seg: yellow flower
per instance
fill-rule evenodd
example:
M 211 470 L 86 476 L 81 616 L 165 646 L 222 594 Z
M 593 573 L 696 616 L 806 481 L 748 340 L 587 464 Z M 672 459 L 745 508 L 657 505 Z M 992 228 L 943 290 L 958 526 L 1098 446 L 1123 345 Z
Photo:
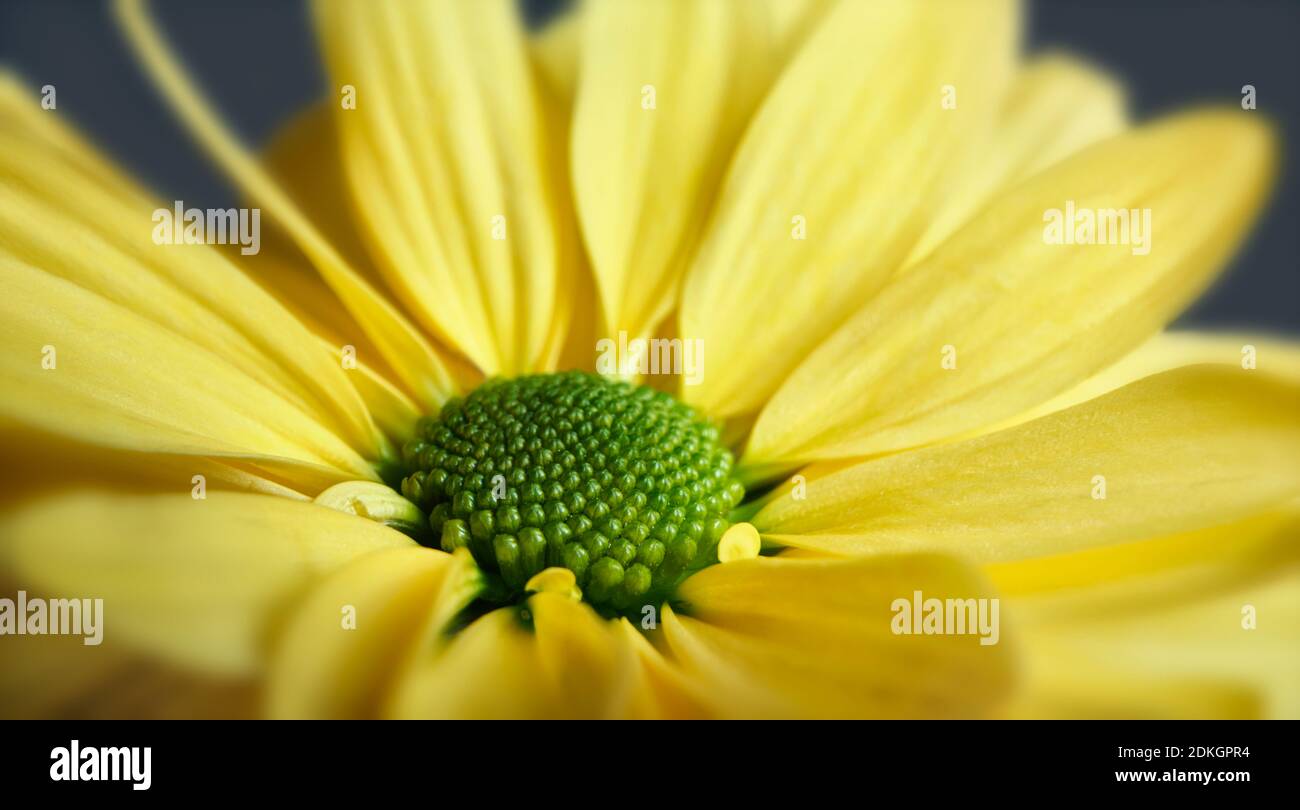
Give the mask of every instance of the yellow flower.
M 4 713 L 338 716 L 1300 716 L 1300 578 L 1295 550 L 1300 474 L 1300 347 L 1261 336 L 1161 332 L 1213 278 L 1261 208 L 1276 167 L 1273 134 L 1251 113 L 1201 109 L 1130 129 L 1114 82 L 1071 57 L 1020 55 L 1013 2 L 590 2 L 536 36 L 524 31 L 509 1 L 410 3 L 319 2 L 315 15 L 333 92 L 257 158 L 228 133 L 135 1 L 119 3 L 120 20 L 146 67 L 200 142 L 263 213 L 262 250 L 154 244 L 150 215 L 160 204 L 98 154 L 11 77 L 0 82 L 0 422 L 6 432 L 0 551 L 8 594 L 104 599 L 102 646 L 64 635 L 5 636 L 0 698 Z M 583 550 L 547 545 L 558 511 L 499 534 L 449 480 L 463 459 L 520 457 L 503 442 L 538 428 L 582 438 L 586 456 L 555 464 L 609 505 L 614 471 L 663 469 L 631 513 L 670 556 L 644 555 L 628 525 L 582 525 Z M 596 367 L 598 339 L 666 337 L 708 349 L 696 378 L 646 376 L 714 424 L 691 420 L 667 393 L 653 398 L 662 432 L 625 420 L 635 388 L 554 371 Z M 1053 211 L 1132 211 L 1130 240 L 1046 239 Z M 558 476 L 525 439 L 510 497 L 535 506 Z M 952 627 L 967 603 L 992 625 Z M 561 386 L 530 405 L 528 379 Z M 568 410 L 581 383 L 595 392 L 587 410 Z M 523 414 L 514 434 L 482 414 Z

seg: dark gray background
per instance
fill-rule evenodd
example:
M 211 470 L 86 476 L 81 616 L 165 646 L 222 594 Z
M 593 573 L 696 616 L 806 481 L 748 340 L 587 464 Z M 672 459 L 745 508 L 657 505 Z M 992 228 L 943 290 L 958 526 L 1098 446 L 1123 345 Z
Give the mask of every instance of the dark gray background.
M 1032 48 L 1065 47 L 1108 67 L 1126 81 L 1138 120 L 1197 101 L 1239 102 L 1242 84 L 1256 85 L 1260 112 L 1276 119 L 1286 142 L 1285 172 L 1267 214 L 1225 278 L 1179 322 L 1185 325 L 1248 326 L 1300 333 L 1300 271 L 1296 224 L 1300 193 L 1294 158 L 1300 151 L 1300 6 L 1295 0 L 1046 0 L 1030 5 L 1029 41 Z M 128 53 L 104 3 L 93 0 L 0 0 L 0 65 L 15 70 L 34 86 L 56 84 L 60 112 L 70 117 L 135 174 L 167 199 L 204 199 L 209 206 L 234 205 L 235 193 L 196 149 L 148 85 Z M 226 117 L 251 144 L 262 144 L 283 120 L 326 90 L 305 8 L 296 0 L 209 0 L 205 2 L 154 2 L 155 15 Z M 525 0 L 525 12 L 534 20 L 544 19 L 562 0 Z

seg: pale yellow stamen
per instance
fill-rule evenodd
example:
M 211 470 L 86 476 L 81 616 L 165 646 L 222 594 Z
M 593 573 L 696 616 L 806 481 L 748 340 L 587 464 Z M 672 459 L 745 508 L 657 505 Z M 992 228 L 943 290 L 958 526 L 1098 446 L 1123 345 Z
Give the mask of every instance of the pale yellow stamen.
M 745 522 L 734 524 L 725 532 L 719 542 L 718 555 L 720 562 L 727 563 L 740 560 L 757 558 L 761 547 L 761 539 L 759 533 L 752 524 Z
M 582 590 L 577 586 L 575 574 L 571 570 L 561 567 L 551 567 L 543 570 L 529 579 L 525 587 L 525 591 L 537 593 L 553 593 L 566 596 L 575 601 L 580 601 L 582 597 Z
M 340 511 L 387 524 L 408 524 L 417 526 L 425 524 L 425 517 L 418 507 L 384 484 L 364 481 L 348 481 L 330 487 L 315 497 L 315 503 Z

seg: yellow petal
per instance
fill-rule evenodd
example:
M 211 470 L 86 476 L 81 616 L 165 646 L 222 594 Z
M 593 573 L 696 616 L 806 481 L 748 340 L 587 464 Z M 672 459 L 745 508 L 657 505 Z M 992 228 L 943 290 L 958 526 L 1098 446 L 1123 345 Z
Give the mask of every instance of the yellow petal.
M 201 481 L 204 488 L 253 492 L 309 502 L 312 497 L 285 480 L 315 477 L 315 472 L 304 477 L 302 468 L 271 469 L 255 460 L 232 458 L 218 459 L 168 453 L 143 453 L 74 440 L 17 423 L 0 427 L 0 445 L 6 449 L 6 463 L 0 469 L 0 508 L 62 488 L 105 486 L 109 481 L 115 490 L 139 493 L 194 490 Z M 331 480 L 327 477 L 309 489 L 315 492 Z
M 531 49 L 540 73 L 551 90 L 566 108 L 571 108 L 577 89 L 581 64 L 583 12 L 584 3 L 576 1 L 547 24 L 531 38 Z M 768 30 L 779 52 L 787 53 L 798 44 L 811 26 L 831 4 L 825 0 L 742 0 L 745 4 L 765 6 Z
M 355 271 L 369 282 L 382 286 L 382 280 L 367 253 L 362 234 L 363 223 L 355 215 L 345 170 L 341 163 L 342 152 L 334 110 L 339 102 L 331 97 L 307 107 L 279 126 L 259 157 L 266 170 L 306 216 L 330 237 L 330 243 Z M 299 269 L 312 276 L 316 284 L 332 297 L 329 287 L 313 270 L 295 243 L 293 235 L 276 218 L 264 223 L 263 254 L 277 254 L 278 258 L 300 258 Z M 342 318 L 333 325 L 336 331 L 352 332 L 357 326 L 336 298 L 333 306 L 341 311 Z
M 251 719 L 258 715 L 258 685 L 250 679 L 217 677 L 169 665 L 107 638 L 99 646 L 85 646 L 80 635 L 26 635 L 4 637 L 5 666 L 0 668 L 0 719 Z M 17 588 L 0 591 L 7 598 L 14 598 Z M 31 593 L 28 598 L 61 598 Z
M 432 549 L 409 547 L 380 551 L 360 557 L 320 583 L 295 608 L 275 648 L 268 675 L 267 703 L 270 716 L 298 718 L 356 718 L 377 715 L 387 688 L 419 641 L 432 616 L 439 631 L 475 595 L 480 575 L 466 556 L 455 557 Z
M 1258 692 L 1238 679 L 1189 675 L 1182 673 L 1144 672 L 1125 665 L 1118 655 L 1087 655 L 1049 637 L 1037 636 L 1030 640 L 1026 656 L 1024 685 L 1004 712 L 1007 717 L 1023 719 L 1256 719 L 1263 715 L 1262 699 Z
M 1296 642 L 1279 633 L 1278 616 L 1273 614 L 1262 626 L 1277 643 L 1253 644 L 1255 632 L 1214 622 L 1220 633 L 1201 633 L 1192 625 L 1176 640 L 1155 632 L 1148 641 L 1163 652 L 1157 666 L 1135 666 L 1129 655 L 1098 645 L 1094 650 L 1072 642 L 1081 627 L 1108 627 L 1103 638 L 1119 639 L 1136 631 L 1124 628 L 1158 614 L 1179 616 L 1197 612 L 1199 603 L 1220 603 L 1209 611 L 1241 618 L 1241 607 L 1256 598 L 1236 595 L 1246 589 L 1249 594 L 1273 573 L 1296 563 L 1300 528 L 1293 511 L 1260 515 L 1233 524 L 1144 541 L 985 567 L 1028 640 L 1028 682 L 1009 711 L 1014 715 L 1064 717 L 1252 717 L 1267 713 L 1292 717 L 1300 708 L 1300 696 L 1294 694 L 1296 663 L 1279 668 L 1275 653 Z M 1218 651 L 1225 636 L 1249 643 L 1231 653 L 1234 658 L 1247 655 L 1239 672 L 1225 673 L 1212 666 L 1171 667 L 1167 665 L 1201 645 Z M 1290 598 L 1294 602 L 1299 591 L 1292 587 Z M 1254 606 L 1268 615 L 1275 609 Z
M 611 712 L 611 716 L 624 716 L 631 719 L 702 719 L 715 717 L 716 713 L 711 710 L 699 683 L 689 677 L 670 661 L 639 631 L 625 618 L 617 622 L 616 632 L 621 632 L 633 650 L 638 663 L 629 677 L 631 681 L 626 689 L 627 703 L 622 713 Z M 640 621 L 649 630 L 653 630 L 645 623 L 650 616 L 643 614 Z
M 104 632 L 171 660 L 220 674 L 247 675 L 261 670 L 270 633 L 314 579 L 362 554 L 379 549 L 414 545 L 405 536 L 376 523 L 310 504 L 259 495 L 208 491 L 206 500 L 195 500 L 189 494 L 137 496 L 78 490 L 30 502 L 7 513 L 0 522 L 0 558 L 16 582 L 32 590 L 72 598 L 103 598 Z
M 900 549 L 939 549 L 989 561 L 1041 556 L 1223 524 L 1270 509 L 1300 495 L 1300 420 L 1300 385 L 1217 366 L 1192 366 L 1145 379 L 1100 398 L 1010 429 L 970 440 L 865 461 L 809 481 L 804 499 L 792 498 L 793 488 L 786 486 L 752 519 L 766 539 L 775 542 L 848 554 Z
M 551 181 L 557 193 L 556 236 L 559 253 L 558 296 L 550 330 L 537 368 L 544 371 L 593 368 L 595 357 L 593 350 L 599 315 L 599 305 L 596 299 L 595 283 L 587 256 L 582 247 L 570 184 L 569 157 L 567 147 L 571 115 L 570 100 L 566 101 L 557 100 L 552 96 L 543 103 L 549 130 L 554 133 L 546 160 Z
M 335 118 L 355 210 L 364 222 L 367 247 L 390 285 L 443 342 L 457 347 L 487 374 L 515 374 L 539 367 L 556 298 L 555 200 L 546 175 L 547 136 L 522 32 L 513 3 L 503 0 L 474 3 L 438 2 L 376 6 L 365 2 L 323 2 L 316 6 L 320 35 L 335 87 L 352 86 L 356 93 L 355 110 L 336 105 Z
M 1037 597 L 1037 610 L 1045 615 L 1050 610 L 1057 616 L 1072 616 L 1081 612 L 1114 614 L 1181 600 L 1190 601 L 1273 568 L 1296 557 L 1294 541 L 1300 534 L 1300 526 L 1293 509 L 1264 513 L 1223 525 L 1128 543 L 1048 556 L 986 565 L 984 569 L 1000 592 L 1009 597 Z M 1084 601 L 1075 598 L 1085 589 L 1102 596 Z
M 756 424 L 744 459 L 751 464 L 873 454 L 926 444 L 1026 411 L 1104 368 L 1154 334 L 1200 292 L 1235 247 L 1261 205 L 1273 173 L 1275 154 L 1271 130 L 1257 119 L 1229 112 L 1199 112 L 1181 115 L 1098 143 L 1002 194 L 915 269 L 896 278 L 802 362 L 764 409 Z M 1072 202 L 1076 209 L 1144 209 L 1150 212 L 1149 254 L 1138 244 L 1045 244 L 1045 214 Z
M 445 652 L 435 659 L 428 656 L 409 667 L 391 693 L 385 712 L 390 716 L 399 717 L 491 719 L 546 715 L 548 696 L 532 679 L 538 668 L 537 656 L 528 631 L 520 623 L 516 611 L 502 608 L 478 619 L 458 634 Z
M 399 445 L 413 435 L 416 422 L 423 412 L 410 397 L 386 376 L 382 374 L 357 356 L 353 356 L 354 367 L 349 370 L 351 382 L 362 399 L 376 424 L 395 443 Z M 321 346 L 342 358 L 341 352 L 347 343 L 331 344 L 321 337 Z
M 993 644 L 981 644 L 979 634 L 926 635 L 893 633 L 895 599 L 910 601 L 918 589 L 926 599 L 991 599 L 989 585 L 972 569 L 944 556 L 916 555 L 850 560 L 794 560 L 763 558 L 710 567 L 691 577 L 680 588 L 681 607 L 664 609 L 663 625 L 667 645 L 688 676 L 698 681 L 712 707 L 727 717 L 930 717 L 969 716 L 987 713 L 1003 698 L 1014 677 L 1010 641 L 1001 631 Z
M 1300 342 L 1258 333 L 1228 333 L 1173 331 L 1160 333 L 1107 368 L 1052 399 L 1007 421 L 980 431 L 989 432 L 1033 419 L 1092 399 L 1146 377 L 1179 367 L 1201 364 L 1218 364 L 1285 378 L 1300 383 Z
M 439 355 L 391 303 L 353 269 L 321 231 L 224 125 L 184 71 L 157 31 L 140 0 L 117 0 L 114 6 L 116 15 L 144 68 L 203 147 L 208 151 L 243 191 L 290 232 L 302 250 L 414 396 L 425 408 L 436 408 L 455 387 Z
M 313 345 L 309 331 L 246 275 L 239 255 L 240 264 L 210 245 L 155 245 L 155 209 L 172 210 L 172 202 L 158 204 L 37 102 L 37 95 L 0 74 L 0 227 L 6 234 L 0 258 L 21 262 L 73 283 L 221 357 L 225 362 L 335 431 L 359 452 L 376 459 L 387 447 L 337 360 Z
M 581 4 L 575 2 L 572 7 L 562 12 L 530 38 L 530 50 L 537 65 L 539 73 L 554 96 L 571 106 L 578 82 L 581 44 L 581 27 L 584 16 Z
M 378 289 L 383 287 L 382 279 L 367 256 L 353 211 L 340 158 L 340 150 L 333 114 L 333 98 L 307 107 L 278 128 L 260 155 L 267 172 L 302 211 L 323 233 L 329 233 L 330 243 L 356 273 Z M 383 355 L 298 246 L 294 236 L 275 217 L 263 222 L 262 250 L 246 262 L 255 278 L 317 335 L 328 341 L 334 356 L 344 344 L 354 346 L 358 358 L 364 358 L 370 367 L 402 388 L 404 381 L 388 367 Z
M 787 11 L 778 18 L 772 3 L 629 0 L 625 2 L 591 3 L 582 12 L 580 64 L 571 147 L 574 195 L 603 310 L 605 334 L 627 331 L 632 338 L 648 336 L 671 311 L 682 271 L 700 232 L 730 152 L 784 56 L 794 29 Z
M 1008 712 L 1023 716 L 1168 717 L 1176 718 L 1259 717 L 1300 717 L 1300 580 L 1293 524 L 1283 552 L 1278 544 L 1270 567 L 1255 566 L 1250 578 L 1242 580 L 1240 566 L 1224 566 L 1225 577 L 1203 579 L 1201 592 L 1173 601 L 1123 601 L 1123 609 L 1109 609 L 1115 586 L 1080 587 L 1067 592 L 1007 600 L 1008 614 L 1014 615 L 1027 652 L 1026 686 Z M 1134 596 L 1144 584 L 1162 592 L 1171 577 L 1182 578 L 1185 572 L 1175 569 L 1120 585 Z
M 524 608 L 503 608 L 479 618 L 455 636 L 441 652 L 419 656 L 405 673 L 389 707 L 390 714 L 403 717 L 455 718 L 550 718 L 623 716 L 629 705 L 646 705 L 644 700 L 635 701 L 630 688 L 644 682 L 633 675 L 640 662 L 626 636 L 612 623 L 599 618 L 589 607 L 560 594 L 545 592 L 530 596 Z
M 913 248 L 909 262 L 925 257 L 999 190 L 1028 177 L 1088 145 L 1121 132 L 1127 125 L 1123 89 L 1114 78 L 1069 55 L 1050 54 L 1036 57 L 1021 69 L 986 145 L 972 156 L 962 176 L 950 181 L 949 194 L 921 241 Z
M 319 229 L 330 235 L 331 244 L 360 277 L 378 289 L 385 283 L 367 254 L 360 231 L 364 224 L 354 216 L 333 112 L 333 98 L 311 106 L 280 128 L 262 155 L 268 172 Z M 262 251 L 247 262 L 258 280 L 330 346 L 331 355 L 337 356 L 344 345 L 354 347 L 358 369 L 381 378 L 381 385 L 409 398 L 416 393 L 408 388 L 404 379 L 388 365 L 388 359 L 316 271 L 295 241 L 294 234 L 279 226 L 278 219 L 265 222 Z M 443 346 L 434 344 L 430 348 L 456 385 L 475 385 L 481 377 L 466 360 L 450 354 Z M 412 315 L 412 308 L 400 300 L 392 303 L 405 315 Z M 373 410 L 375 404 L 363 389 L 361 393 Z M 360 389 L 367 383 L 354 380 Z M 409 432 L 411 425 L 405 425 L 401 432 Z
M 0 255 L 0 270 L 6 278 L 6 293 L 0 297 L 0 380 L 7 393 L 0 403 L 0 415 L 58 436 L 131 451 L 214 457 L 253 463 L 277 471 L 305 491 L 318 491 L 326 485 L 351 478 L 376 479 L 373 467 L 327 427 L 209 350 L 79 285 Z
M 702 384 L 684 387 L 682 395 L 711 414 L 729 416 L 756 411 L 799 361 L 899 268 L 923 230 L 931 211 L 948 193 L 942 183 L 993 120 L 1011 76 L 1017 25 L 1012 2 L 850 2 L 829 10 L 757 111 L 723 183 L 708 231 L 692 263 L 683 289 L 680 329 L 683 338 L 703 340 L 709 360 Z M 661 164 L 647 173 L 656 192 L 663 191 Z M 955 87 L 957 107 L 944 108 L 945 85 Z M 643 254 L 655 237 L 646 233 L 636 248 Z

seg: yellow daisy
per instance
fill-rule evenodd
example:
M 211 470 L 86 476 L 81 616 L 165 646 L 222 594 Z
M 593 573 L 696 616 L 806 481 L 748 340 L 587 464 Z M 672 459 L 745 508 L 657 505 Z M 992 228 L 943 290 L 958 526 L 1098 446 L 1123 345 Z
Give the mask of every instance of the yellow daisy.
M 6 590 L 53 598 L 103 598 L 103 645 L 37 633 L 0 638 L 4 714 L 482 717 L 1300 716 L 1300 575 L 1295 548 L 1300 480 L 1300 347 L 1265 337 L 1161 332 L 1222 267 L 1264 203 L 1277 163 L 1272 131 L 1252 113 L 1207 108 L 1130 129 L 1115 82 L 1071 57 L 1022 55 L 1014 2 L 590 1 L 536 35 L 524 30 L 510 1 L 395 3 L 320 1 L 314 15 L 333 91 L 257 157 L 230 135 L 136 1 L 118 15 L 145 67 L 200 142 L 263 214 L 262 250 L 154 244 L 151 215 L 161 204 L 111 165 L 14 78 L 0 81 L 0 418 L 6 450 L 0 536 Z M 1051 211 L 1122 210 L 1151 216 L 1142 243 L 1046 238 Z M 697 375 L 643 375 L 621 349 L 651 337 L 704 349 Z M 993 625 L 953 629 L 928 602 L 993 605 Z

